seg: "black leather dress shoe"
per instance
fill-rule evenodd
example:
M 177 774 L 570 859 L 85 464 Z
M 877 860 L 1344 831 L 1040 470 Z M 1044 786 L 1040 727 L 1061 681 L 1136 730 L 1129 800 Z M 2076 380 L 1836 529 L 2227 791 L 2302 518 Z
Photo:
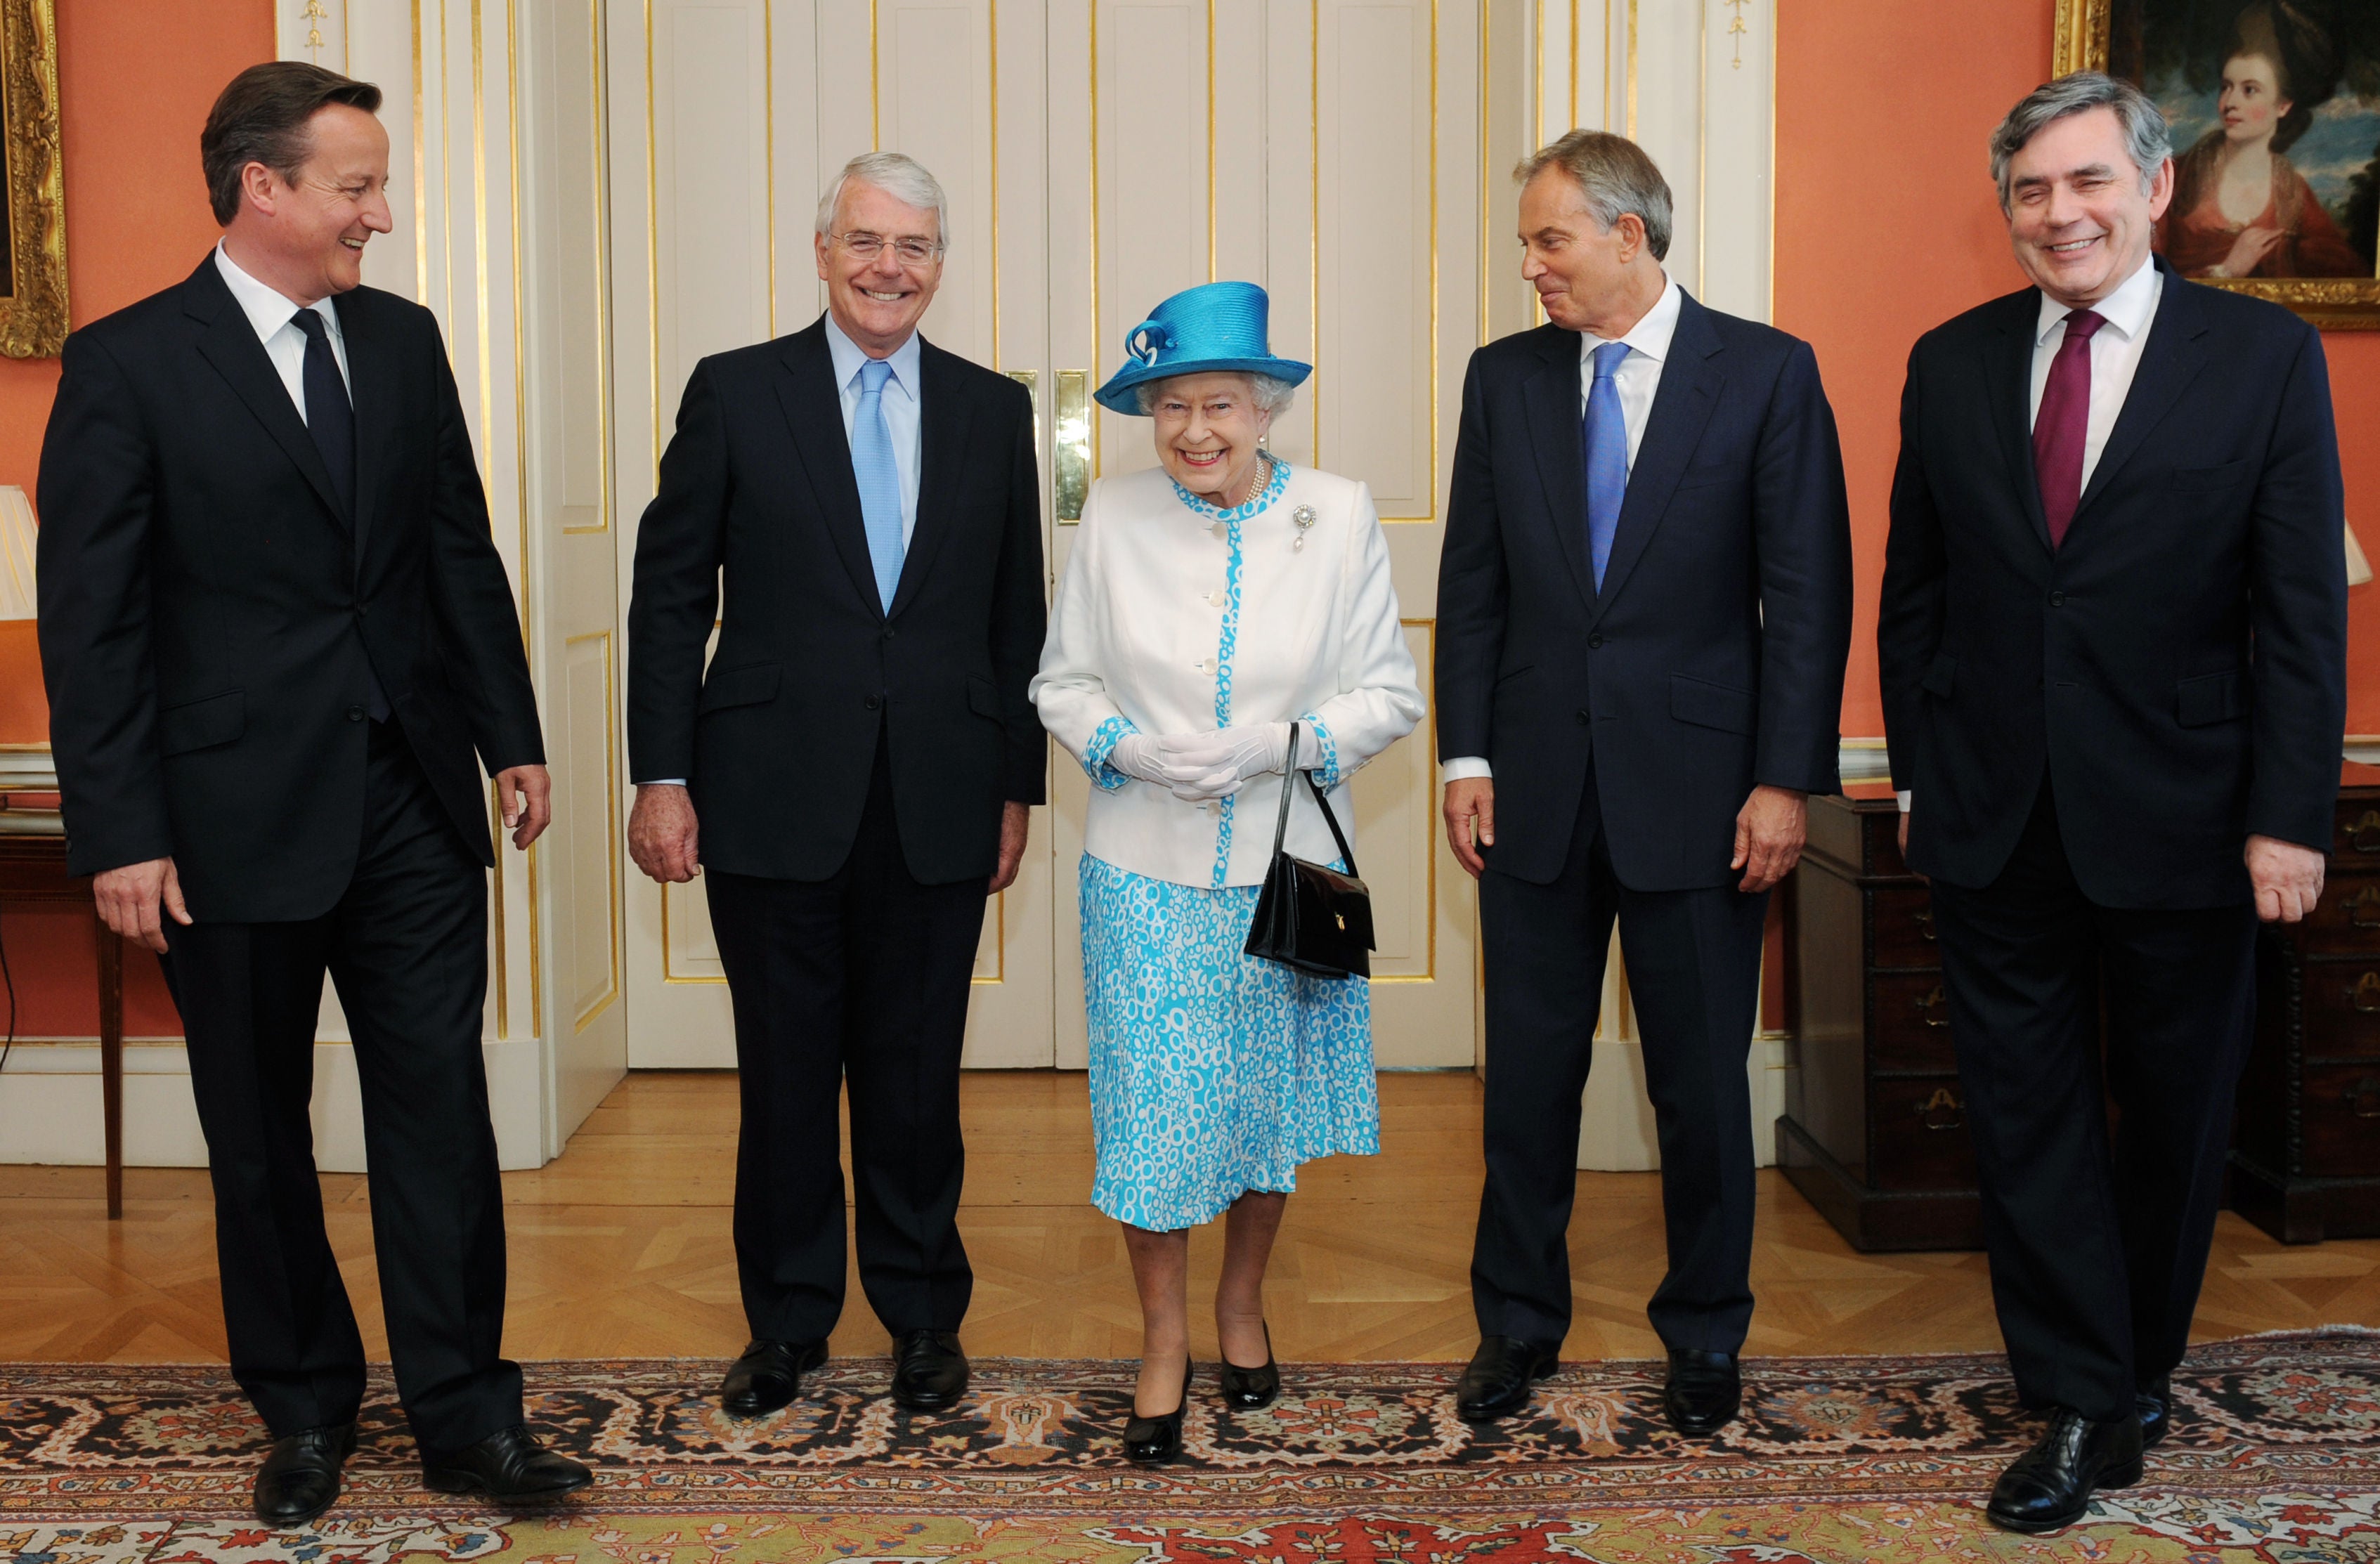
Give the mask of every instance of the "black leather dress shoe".
M 827 1360 L 824 1341 L 788 1341 L 755 1339 L 725 1374 L 721 1389 L 722 1407 L 732 1416 L 747 1418 L 765 1416 L 790 1403 L 798 1394 L 801 1374 L 820 1366 Z
M 522 1501 L 552 1498 L 589 1485 L 593 1476 L 587 1466 L 547 1449 L 521 1425 L 514 1425 L 459 1450 L 440 1454 L 423 1451 L 424 1482 L 434 1491 L 452 1494 L 477 1492 L 497 1500 Z
M 1692 1437 L 1704 1437 L 1715 1433 L 1736 1416 L 1741 1405 L 1741 1381 L 1737 1357 L 1733 1354 L 1682 1348 L 1670 1349 L 1663 1405 L 1668 1420 L 1677 1432 Z
M 1260 1368 L 1244 1368 L 1223 1360 L 1220 1375 L 1221 1398 L 1229 1407 L 1249 1411 L 1260 1410 L 1271 1404 L 1278 1397 L 1281 1388 L 1281 1375 L 1270 1346 L 1269 1327 L 1267 1323 L 1265 1332 L 1268 1357 Z
M 275 1527 L 298 1526 L 321 1515 L 332 1505 L 340 1491 L 342 1465 L 356 1448 L 356 1425 L 352 1423 L 308 1429 L 275 1441 L 257 1474 L 253 1493 L 254 1512 L 260 1521 Z
M 1998 1480 L 1986 1508 L 1987 1519 L 2004 1529 L 2031 1534 L 2056 1531 L 2083 1519 L 2095 1489 L 2130 1487 L 2142 1473 L 2140 1423 L 2134 1414 L 2098 1422 L 2062 1407 L 2055 1412 L 2042 1438 L 2010 1465 Z
M 892 1400 L 911 1411 L 936 1412 L 950 1410 L 959 1402 L 968 1385 L 968 1364 L 955 1333 L 920 1329 L 903 1333 L 893 1343 Z
M 1527 1406 L 1533 1381 L 1549 1376 L 1559 1367 L 1559 1343 L 1541 1343 L 1506 1336 L 1485 1336 L 1462 1377 L 1457 1389 L 1457 1414 L 1468 1422 L 1490 1421 L 1509 1416 Z
M 2135 1404 L 2141 1426 L 2141 1442 L 2143 1449 L 2153 1448 L 2165 1437 L 2170 1426 L 2172 1400 L 2169 1376 L 2161 1376 L 2150 1384 L 2136 1390 Z
M 1123 1440 L 1126 1458 L 1135 1465 L 1151 1466 L 1168 1464 L 1180 1455 L 1183 1444 L 1183 1426 L 1192 1378 L 1192 1364 L 1185 1362 L 1181 1397 L 1172 1412 L 1156 1416 L 1142 1416 L 1135 1408 L 1125 1427 Z

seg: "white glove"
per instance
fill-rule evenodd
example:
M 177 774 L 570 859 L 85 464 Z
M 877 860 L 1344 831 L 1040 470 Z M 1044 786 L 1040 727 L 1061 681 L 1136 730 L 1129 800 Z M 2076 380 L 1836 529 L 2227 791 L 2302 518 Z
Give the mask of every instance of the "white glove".
M 1167 768 L 1175 775 L 1171 791 L 1187 802 L 1205 802 L 1233 795 L 1252 778 L 1284 770 L 1289 763 L 1290 723 L 1276 722 L 1237 726 L 1211 733 L 1169 737 L 1160 741 L 1167 753 Z
M 1161 746 L 1170 741 L 1135 732 L 1120 738 L 1108 753 L 1105 764 L 1128 777 L 1170 788 L 1174 781 L 1167 766 L 1167 755 Z

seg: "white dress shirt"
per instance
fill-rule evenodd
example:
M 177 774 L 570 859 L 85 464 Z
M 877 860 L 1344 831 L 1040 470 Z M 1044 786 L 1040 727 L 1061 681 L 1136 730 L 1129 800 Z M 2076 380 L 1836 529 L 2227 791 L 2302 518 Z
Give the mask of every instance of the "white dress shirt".
M 2105 322 L 2089 341 L 2091 378 L 2081 485 L 2086 491 L 2134 379 L 2162 293 L 2162 279 L 2152 260 L 2144 259 L 2139 268 L 2113 292 L 2091 308 Z M 2066 334 L 2066 318 L 2074 310 L 2042 294 L 2030 371 L 2028 429 L 2037 420 L 2047 378 Z M 1895 794 L 1904 814 L 1911 808 L 1911 791 L 1902 789 Z
M 302 374 L 307 336 L 293 323 L 299 309 L 313 309 L 325 323 L 327 339 L 343 381 L 351 385 L 338 317 L 330 297 L 302 306 L 243 271 L 229 256 L 219 240 L 214 252 L 214 261 L 225 284 L 249 321 L 303 421 L 307 414 Z
M 1117 740 L 1134 732 L 1158 737 L 1290 721 L 1302 721 L 1300 758 L 1320 751 L 1318 773 L 1343 830 L 1354 835 L 1347 778 L 1417 724 L 1426 711 L 1416 669 L 1402 627 L 1385 535 L 1364 483 L 1303 467 L 1291 470 L 1277 498 L 1235 526 L 1192 511 L 1161 467 L 1109 477 L 1091 485 L 1030 692 L 1045 727 L 1093 779 L 1084 838 L 1087 854 L 1141 877 L 1209 889 L 1260 884 L 1270 861 L 1283 775 L 1257 775 L 1233 797 L 1201 806 L 1106 764 Z M 1293 855 L 1326 864 L 1339 853 L 1311 797 L 1292 809 L 1286 844 Z
M 888 358 L 892 370 L 880 396 L 880 406 L 892 443 L 900 485 L 903 540 L 905 547 L 910 542 L 915 528 L 919 489 L 921 399 L 919 382 L 920 339 L 915 331 Z M 861 392 L 860 374 L 868 356 L 844 333 L 830 313 L 825 318 L 827 340 L 838 388 L 846 444 L 850 442 Z
M 1621 338 L 1608 339 L 1582 332 L 1580 339 L 1580 414 L 1582 424 L 1594 380 L 1593 353 L 1609 339 L 1626 343 L 1632 349 L 1614 370 L 1613 378 L 1622 416 L 1628 465 L 1632 474 L 1682 310 L 1682 294 L 1665 272 L 1663 290 L 1654 305 Z M 1493 776 L 1490 762 L 1483 757 L 1449 758 L 1441 766 L 1441 782 Z

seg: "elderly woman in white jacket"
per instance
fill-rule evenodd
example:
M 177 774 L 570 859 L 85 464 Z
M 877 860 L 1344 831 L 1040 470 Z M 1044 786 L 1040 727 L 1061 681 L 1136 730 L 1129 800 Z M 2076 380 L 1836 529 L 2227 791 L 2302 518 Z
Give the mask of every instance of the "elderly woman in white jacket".
M 1378 515 L 1362 482 L 1292 467 L 1262 449 L 1267 430 L 1310 368 L 1269 354 L 1263 289 L 1225 281 L 1170 297 L 1127 338 L 1130 358 L 1098 395 L 1111 410 L 1152 417 L 1160 468 L 1104 479 L 1091 488 L 1031 691 L 1044 724 L 1093 778 L 1080 886 L 1099 1208 L 1123 1222 L 1145 1316 L 1144 1357 L 1125 1450 L 1136 1462 L 1161 1463 L 1178 1453 L 1190 1375 L 1185 1286 L 1188 1229 L 1229 1212 L 1216 1307 L 1226 1404 L 1262 1408 L 1280 1388 L 1262 1311 L 1263 1273 L 1299 1164 L 1320 1156 L 1377 1153 L 1378 1119 L 1366 981 L 1312 977 L 1243 953 L 1297 732 L 1295 768 L 1315 771 L 1343 830 L 1354 829 L 1347 777 L 1415 726 L 1424 710 Z M 1338 852 L 1311 794 L 1292 803 L 1287 849 L 1298 857 L 1329 863 Z

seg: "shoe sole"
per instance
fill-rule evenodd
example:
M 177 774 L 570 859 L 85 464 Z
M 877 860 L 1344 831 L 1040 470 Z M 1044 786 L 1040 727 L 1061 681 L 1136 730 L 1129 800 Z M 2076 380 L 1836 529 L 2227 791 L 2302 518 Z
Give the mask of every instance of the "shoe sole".
M 963 1388 L 959 1392 L 945 1398 L 894 1394 L 892 1398 L 895 1405 L 905 1411 L 925 1412 L 942 1412 L 954 1410 L 965 1400 L 965 1391 Z
M 496 1494 L 478 1475 L 453 1472 L 424 1472 L 424 1485 L 433 1491 L 446 1495 L 480 1494 L 503 1502 L 533 1502 L 559 1497 L 592 1485 L 592 1474 L 561 1486 L 525 1492 Z
M 1525 1386 L 1522 1394 L 1508 1405 L 1500 1403 L 1493 1407 L 1467 1408 L 1457 1402 L 1457 1416 L 1462 1421 L 1475 1425 L 1496 1422 L 1514 1415 L 1527 1409 L 1533 1399 L 1533 1390 Z M 1529 1387 L 1550 1377 L 1559 1371 L 1559 1360 L 1548 1365 L 1532 1369 L 1529 1376 Z
M 267 1516 L 260 1510 L 251 1509 L 260 1523 L 277 1529 L 286 1529 L 304 1526 L 320 1518 L 334 1507 L 339 1495 L 335 1493 L 321 1506 L 301 1514 L 281 1517 Z

